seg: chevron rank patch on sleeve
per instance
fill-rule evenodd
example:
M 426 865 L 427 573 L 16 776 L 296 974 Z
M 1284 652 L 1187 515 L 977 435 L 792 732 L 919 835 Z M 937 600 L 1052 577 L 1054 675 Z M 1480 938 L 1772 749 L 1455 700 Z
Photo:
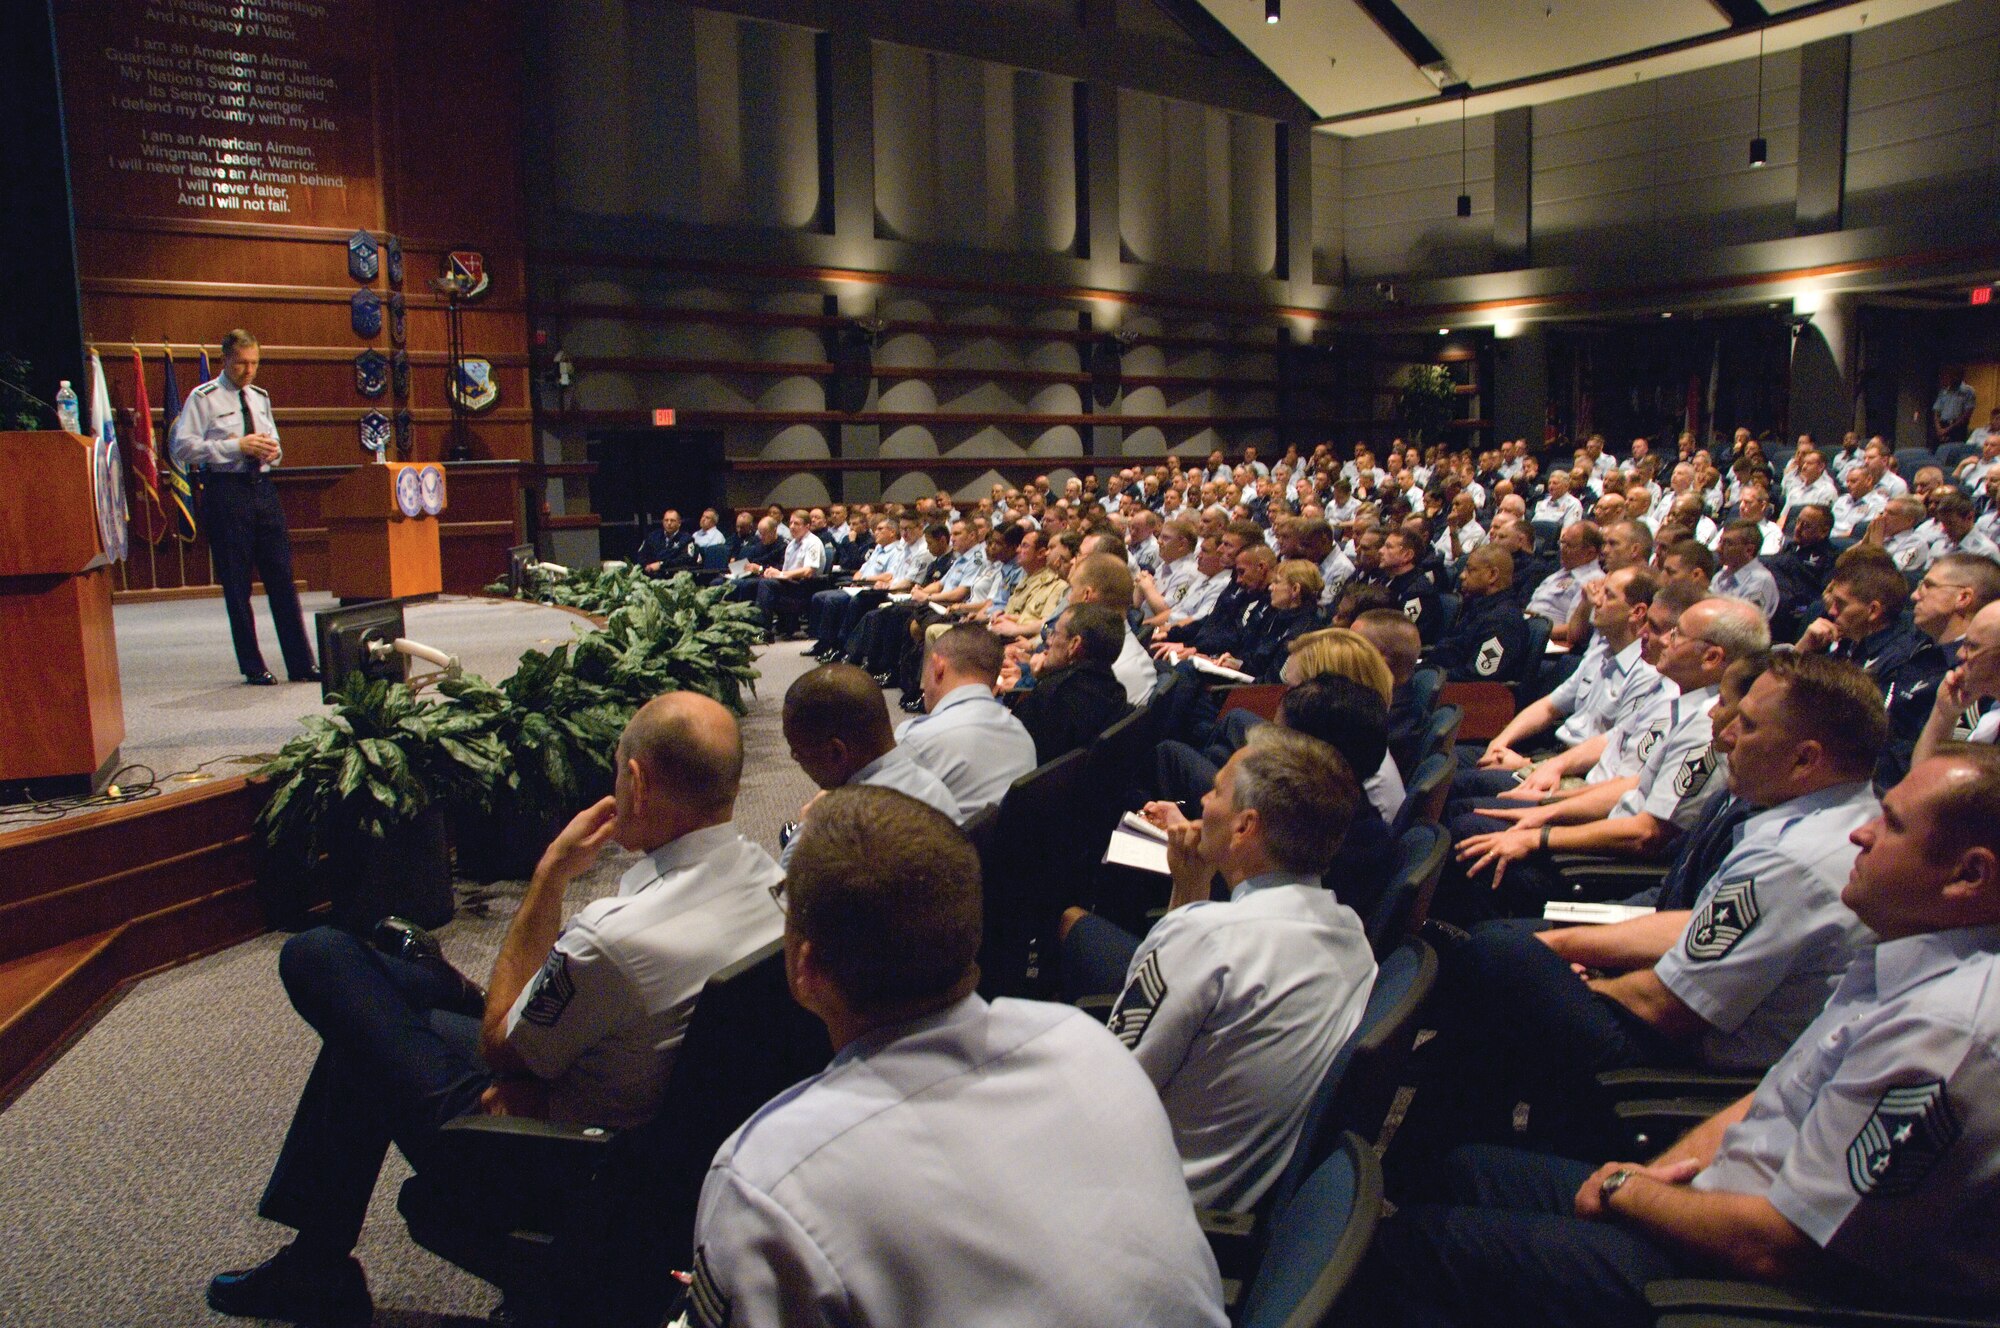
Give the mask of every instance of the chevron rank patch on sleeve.
M 1740 940 L 1754 928 L 1761 916 L 1755 893 L 1754 877 L 1721 884 L 1692 920 L 1687 933 L 1685 949 L 1689 959 L 1704 961 L 1719 960 L 1728 954 Z
M 553 949 L 546 963 L 535 979 L 533 994 L 521 1012 L 521 1019 L 545 1027 L 555 1026 L 576 993 L 575 982 L 568 970 L 568 956 L 559 949 Z
M 1168 988 L 1161 972 L 1157 952 L 1149 954 L 1132 977 L 1112 1013 L 1107 1027 L 1128 1049 L 1137 1047 Z
M 1946 1085 L 1940 1080 L 1888 1089 L 1846 1152 L 1849 1181 L 1857 1194 L 1865 1196 L 1898 1197 L 1916 1189 L 1960 1135 L 1962 1126 L 1946 1095 Z

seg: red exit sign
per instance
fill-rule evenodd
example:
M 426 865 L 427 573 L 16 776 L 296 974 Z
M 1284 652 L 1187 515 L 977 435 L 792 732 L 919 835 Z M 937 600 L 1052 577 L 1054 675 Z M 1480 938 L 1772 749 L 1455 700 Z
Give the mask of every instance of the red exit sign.
M 1986 305 L 1992 302 L 1994 290 L 1991 284 L 1973 288 L 1970 293 L 1970 303 L 1974 305 Z
M 655 408 L 652 413 L 653 426 L 660 428 L 674 427 L 676 423 L 676 410 L 671 408 Z

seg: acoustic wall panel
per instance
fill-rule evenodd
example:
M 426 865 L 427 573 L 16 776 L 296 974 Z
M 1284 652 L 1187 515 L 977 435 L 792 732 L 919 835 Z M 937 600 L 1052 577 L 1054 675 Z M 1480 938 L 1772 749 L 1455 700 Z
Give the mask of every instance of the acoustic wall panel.
M 1462 128 L 1456 116 L 1447 121 L 1345 142 L 1339 169 L 1341 235 L 1349 276 L 1356 280 L 1463 274 L 1485 270 L 1492 265 L 1492 117 L 1470 117 Z M 1455 212 L 1462 179 L 1473 200 L 1473 217 L 1460 219 Z
M 1928 12 L 1879 29 L 1865 29 L 1854 35 L 1851 60 L 1845 222 L 1848 228 L 1893 224 L 1923 214 L 1948 217 L 1967 208 L 1988 208 L 2000 175 L 2000 24 L 2000 9 L 1990 5 L 1960 5 Z

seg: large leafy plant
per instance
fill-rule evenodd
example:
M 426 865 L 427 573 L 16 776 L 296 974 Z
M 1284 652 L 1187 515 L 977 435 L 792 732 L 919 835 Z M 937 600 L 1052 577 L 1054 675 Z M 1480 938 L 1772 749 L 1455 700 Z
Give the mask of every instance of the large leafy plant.
M 538 579 L 526 598 L 606 617 L 605 627 L 579 637 L 570 656 L 579 675 L 603 686 L 635 708 L 667 690 L 693 690 L 709 696 L 741 716 L 745 711 L 745 687 L 753 688 L 758 673 L 751 665 L 752 650 L 762 639 L 762 624 L 753 605 L 728 600 L 726 585 L 702 586 L 686 573 L 658 580 L 628 565 L 603 571 L 580 569 L 554 580 Z M 504 583 L 488 588 L 504 594 Z
M 1409 369 L 1401 391 L 1399 406 L 1404 429 L 1412 442 L 1420 444 L 1437 439 L 1449 425 L 1455 412 L 1455 387 L 1449 368 L 1439 364 L 1419 364 Z
M 365 835 L 379 839 L 438 803 L 487 807 L 506 774 L 507 754 L 495 733 L 496 715 L 486 710 L 418 698 L 405 684 L 366 680 L 357 676 L 331 698 L 332 716 L 309 716 L 303 721 L 306 731 L 288 743 L 260 773 L 272 781 L 274 790 L 257 817 L 270 849 L 299 865 L 311 865 L 323 854 Z
M 603 628 L 585 634 L 574 643 L 573 656 L 579 676 L 603 686 L 635 708 L 665 691 L 688 690 L 706 694 L 739 715 L 745 712 L 743 684 L 753 684 L 758 674 L 749 664 L 752 646 L 762 638 L 762 625 L 751 605 L 726 601 L 724 587 L 698 588 L 689 577 L 660 582 L 644 580 L 633 586 L 622 604 L 610 612 Z
M 453 703 L 491 716 L 492 730 L 505 754 L 505 769 L 492 800 L 494 814 L 545 823 L 574 812 L 610 786 L 616 745 L 633 709 L 607 688 L 580 677 L 570 665 L 570 645 L 547 653 L 531 650 L 522 655 L 514 674 L 497 687 L 472 674 L 441 684 L 440 689 Z

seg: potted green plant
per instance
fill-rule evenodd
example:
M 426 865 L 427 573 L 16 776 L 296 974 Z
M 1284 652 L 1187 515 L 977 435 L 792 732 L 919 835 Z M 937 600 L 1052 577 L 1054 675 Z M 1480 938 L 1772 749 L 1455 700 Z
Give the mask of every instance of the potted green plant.
M 1455 386 L 1448 367 L 1437 364 L 1412 365 L 1405 378 L 1400 397 L 1400 412 L 1404 429 L 1410 441 L 1420 445 L 1436 439 L 1450 423 L 1455 412 Z
M 473 880 L 520 879 L 529 876 L 545 847 L 576 812 L 612 790 L 616 744 L 633 709 L 606 688 L 581 678 L 571 666 L 569 644 L 546 653 L 531 649 L 522 655 L 514 673 L 497 687 L 472 674 L 440 684 L 440 689 L 454 704 L 492 716 L 492 732 L 503 753 L 503 771 L 488 805 L 463 807 L 455 825 L 458 872 Z
M 441 926 L 455 911 L 443 810 L 448 805 L 488 805 L 504 772 L 506 754 L 493 733 L 495 717 L 485 710 L 419 698 L 407 685 L 355 678 L 331 698 L 332 715 L 306 717 L 304 730 L 259 772 L 273 787 L 256 821 L 267 846 L 264 884 L 275 921 L 293 921 L 321 895 L 332 898 L 335 922 L 360 930 L 390 912 L 427 926 Z
M 623 601 L 609 611 L 604 628 L 580 636 L 573 650 L 578 674 L 602 685 L 634 707 L 672 689 L 699 691 L 740 714 L 745 713 L 744 686 L 753 686 L 758 675 L 750 663 L 753 646 L 763 638 L 754 606 L 726 600 L 724 586 L 700 587 L 687 575 L 661 580 L 641 579 L 628 585 Z

